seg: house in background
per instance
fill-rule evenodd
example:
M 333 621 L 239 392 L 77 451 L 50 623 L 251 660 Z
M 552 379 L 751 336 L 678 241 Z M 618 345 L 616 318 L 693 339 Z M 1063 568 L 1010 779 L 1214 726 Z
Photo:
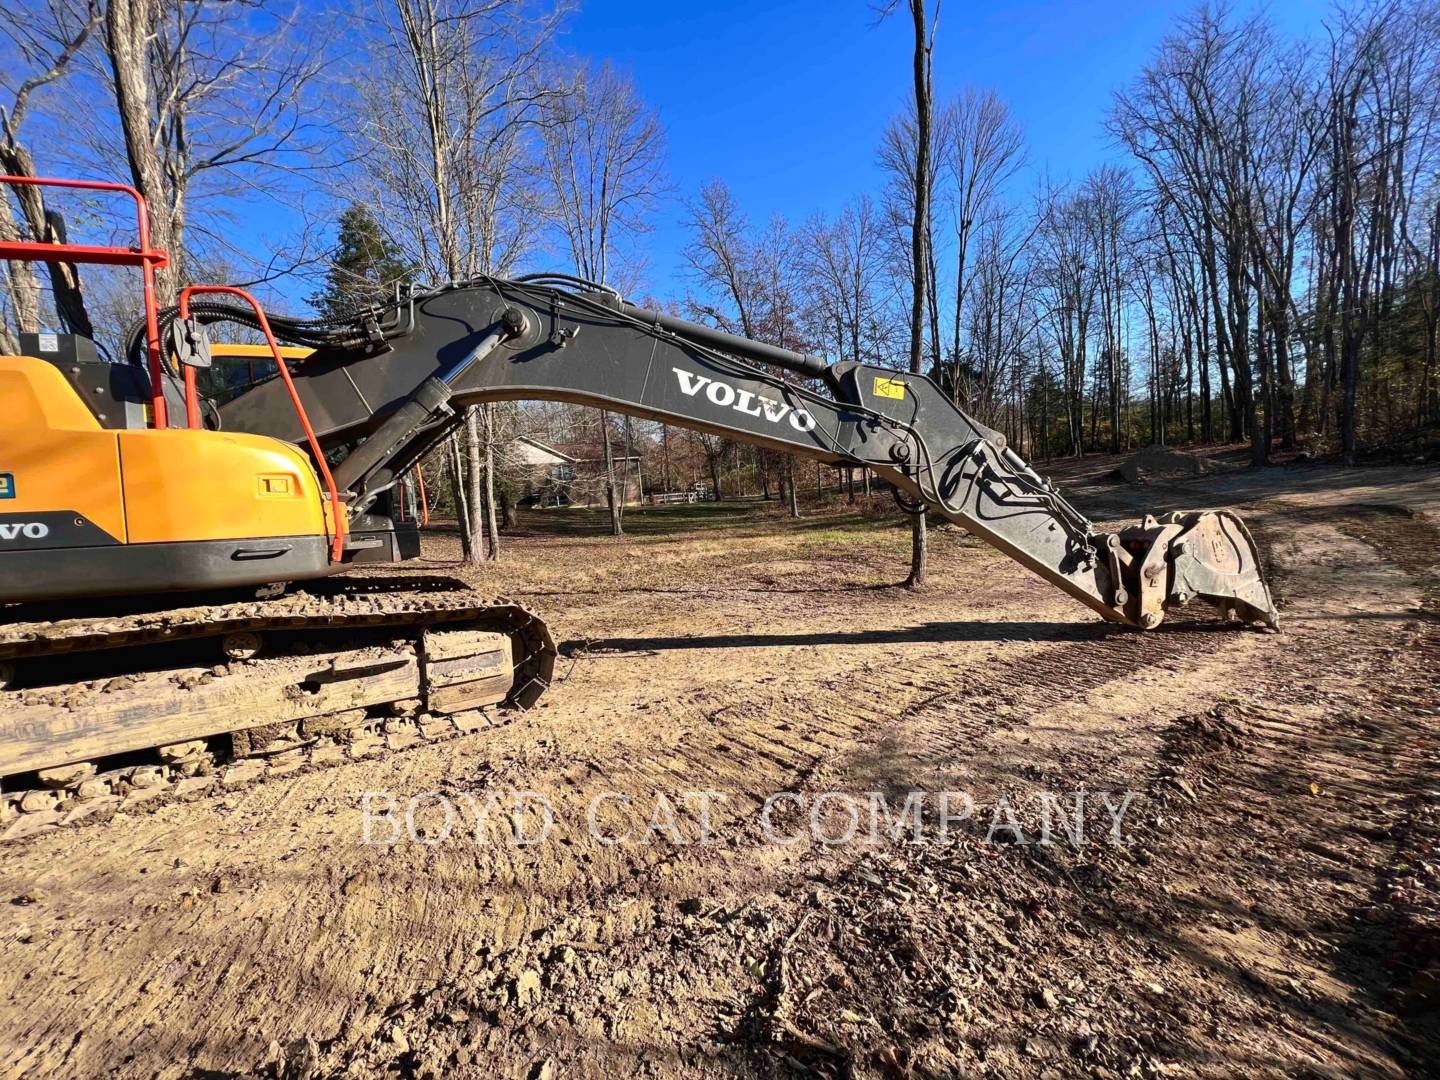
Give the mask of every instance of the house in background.
M 518 493 L 517 505 L 523 507 L 570 505 L 569 486 L 575 475 L 575 459 L 537 440 L 521 436 L 513 439 L 506 447 L 503 455 L 506 468 L 517 479 Z
M 605 491 L 606 474 L 604 458 L 588 459 L 575 460 L 575 476 L 571 483 L 571 496 L 573 505 L 591 507 L 605 507 L 607 503 Z M 623 506 L 639 505 L 643 500 L 643 487 L 639 455 L 624 455 L 616 453 L 613 457 L 617 494 Z
M 519 480 L 518 507 L 550 507 L 561 506 L 602 507 L 606 505 L 605 484 L 605 468 L 603 459 L 577 458 L 528 436 L 521 436 L 512 440 L 505 450 L 505 464 Z M 616 455 L 614 459 L 617 488 L 623 505 L 638 505 L 644 497 L 639 455 Z

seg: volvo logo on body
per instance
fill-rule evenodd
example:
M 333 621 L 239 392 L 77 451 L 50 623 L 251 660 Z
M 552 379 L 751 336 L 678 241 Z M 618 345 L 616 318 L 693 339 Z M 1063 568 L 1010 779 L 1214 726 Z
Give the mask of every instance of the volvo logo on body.
M 12 541 L 22 537 L 36 540 L 46 538 L 49 534 L 49 527 L 43 522 L 17 522 L 15 523 L 0 523 L 0 541 Z
M 779 424 L 787 421 L 797 432 L 809 432 L 816 427 L 816 420 L 808 411 L 734 386 L 728 383 L 676 367 L 672 369 L 676 375 L 683 393 L 693 397 L 704 391 L 704 395 L 711 403 L 723 408 L 730 408 L 745 415 L 764 418 L 771 423 Z

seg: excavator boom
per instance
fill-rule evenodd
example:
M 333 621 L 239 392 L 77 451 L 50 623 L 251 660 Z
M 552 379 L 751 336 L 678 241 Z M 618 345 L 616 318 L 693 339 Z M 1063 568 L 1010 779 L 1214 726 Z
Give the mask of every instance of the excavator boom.
M 692 428 L 834 464 L 864 466 L 892 485 L 907 509 L 927 509 L 967 529 L 1110 620 L 1152 630 L 1172 608 L 1200 597 L 1238 621 L 1276 627 L 1276 611 L 1262 576 L 1257 549 L 1240 519 L 1226 510 L 1172 515 L 1115 532 L 1100 531 L 1008 446 L 1005 437 L 962 411 L 931 379 L 852 361 L 833 363 L 629 305 L 610 291 L 556 274 L 511 281 L 487 277 L 422 291 L 316 333 L 317 351 L 290 368 L 321 446 L 350 448 L 334 475 L 352 515 L 360 515 L 454 427 L 463 406 L 503 400 L 549 399 L 593 406 Z M 247 388 L 217 410 L 222 428 L 304 441 L 286 387 L 272 378 Z M 244 315 L 216 304 L 195 315 L 202 323 Z

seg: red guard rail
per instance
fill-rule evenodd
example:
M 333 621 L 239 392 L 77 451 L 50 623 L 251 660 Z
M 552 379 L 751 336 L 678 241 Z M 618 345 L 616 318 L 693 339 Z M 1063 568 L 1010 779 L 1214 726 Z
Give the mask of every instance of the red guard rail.
M 163 392 L 162 353 L 156 312 L 154 270 L 168 264 L 167 252 L 150 248 L 148 207 L 144 198 L 134 187 L 112 182 L 0 175 L 0 183 L 6 184 L 120 192 L 130 195 L 136 202 L 139 247 L 131 248 L 10 241 L 0 242 L 0 257 L 7 260 L 141 266 L 142 272 L 153 427 L 163 429 L 169 425 Z
M 129 248 L 13 241 L 0 241 L 0 259 L 33 262 L 126 265 L 139 265 L 142 270 L 153 427 L 160 430 L 169 427 L 163 388 L 163 357 L 159 333 L 154 277 L 155 268 L 168 265 L 168 253 L 150 247 L 148 208 L 145 198 L 132 186 L 109 182 L 0 175 L 0 184 L 38 186 L 128 193 L 137 203 L 138 247 Z M 299 418 L 330 501 L 332 522 L 331 557 L 336 563 L 342 560 L 346 527 L 345 516 L 332 475 L 287 366 L 261 306 L 248 292 L 229 286 L 189 286 L 179 294 L 180 317 L 189 318 L 189 302 L 191 295 L 221 293 L 236 296 L 252 306 Z M 194 368 L 183 367 L 188 428 L 200 429 L 201 425 Z
M 334 562 L 341 561 L 344 546 L 345 528 L 344 508 L 340 502 L 335 482 L 277 341 L 260 304 L 245 290 L 230 286 L 187 286 L 178 297 L 180 318 L 189 318 L 190 298 L 196 294 L 224 294 L 234 296 L 248 303 L 254 312 L 300 421 L 318 470 L 326 487 L 332 511 L 333 533 L 331 543 L 331 557 Z M 194 369 L 187 365 L 183 367 L 188 425 L 193 428 L 200 427 L 198 400 Z
M 420 525 L 425 528 L 430 522 L 430 510 L 422 467 L 418 463 L 414 470 L 416 478 L 421 506 L 421 516 Z

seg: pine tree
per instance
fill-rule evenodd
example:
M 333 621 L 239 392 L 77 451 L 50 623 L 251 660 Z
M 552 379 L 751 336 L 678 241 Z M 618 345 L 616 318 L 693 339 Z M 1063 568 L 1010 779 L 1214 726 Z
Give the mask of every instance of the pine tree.
M 362 204 L 353 203 L 340 215 L 336 246 L 332 253 L 324 287 L 309 298 L 311 304 L 324 315 L 340 314 L 385 298 L 394 282 L 404 277 L 406 269 L 399 250 L 385 235 L 378 221 L 370 210 Z

